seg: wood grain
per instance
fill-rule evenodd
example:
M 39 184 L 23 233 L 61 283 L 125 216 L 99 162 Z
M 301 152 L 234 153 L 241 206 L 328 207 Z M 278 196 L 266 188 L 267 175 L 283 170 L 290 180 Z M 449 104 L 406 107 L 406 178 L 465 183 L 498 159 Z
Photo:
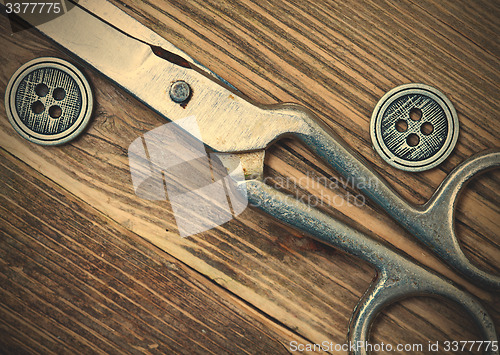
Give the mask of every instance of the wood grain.
M 2 289 L 0 293 L 3 331 L 15 339 L 23 341 L 28 349 L 50 353 L 122 353 L 152 351 L 163 353 L 176 352 L 183 353 L 202 352 L 219 353 L 235 348 L 244 353 L 247 349 L 279 351 L 284 342 L 296 337 L 278 325 L 276 333 L 270 331 L 275 325 L 253 308 L 236 299 L 185 264 L 146 244 L 138 237 L 81 201 L 67 195 L 65 191 L 3 151 L 0 158 L 3 185 L 1 200 L 1 263 Z M 19 345 L 7 342 L 7 348 L 14 352 Z M 2 342 L 8 341 L 8 337 L 2 336 Z
M 9 125 L 1 102 L 0 207 L 0 278 L 1 344 L 6 353 L 74 352 L 91 353 L 287 353 L 290 341 L 344 343 L 350 313 L 375 274 L 369 265 L 316 242 L 251 209 L 219 228 L 188 238 L 179 238 L 169 202 L 148 202 L 136 197 L 129 177 L 127 148 L 134 139 L 165 122 L 142 104 L 32 30 L 10 35 L 6 19 L 1 17 L 0 94 L 4 94 L 7 80 L 21 64 L 36 57 L 50 55 L 68 59 L 82 68 L 92 83 L 97 105 L 91 126 L 79 139 L 60 147 L 41 147 L 21 139 Z M 428 1 L 312 2 L 242 0 L 238 2 L 153 0 L 113 2 L 241 90 L 252 99 L 265 103 L 292 101 L 308 106 L 357 150 L 408 200 L 421 203 L 428 199 L 445 176 L 465 158 L 484 149 L 500 146 L 499 100 L 499 6 L 493 1 Z M 417 174 L 404 173 L 388 166 L 372 150 L 369 135 L 369 119 L 376 102 L 387 90 L 406 82 L 423 82 L 438 88 L 448 96 L 458 111 L 461 128 L 459 141 L 452 155 L 436 169 Z M 377 321 L 372 338 L 373 342 L 426 344 L 431 341 L 480 339 L 474 326 L 458 306 L 425 298 L 404 300 L 386 310 Z M 494 171 L 474 181 L 463 194 L 457 215 L 457 228 L 464 250 L 481 268 L 500 273 L 499 207 L 500 175 Z M 389 243 L 465 287 L 482 300 L 500 330 L 499 294 L 478 288 L 452 271 L 368 200 L 362 207 L 346 203 L 321 203 L 320 208 L 373 236 Z M 329 189 L 315 182 L 337 177 L 333 171 L 297 142 L 282 141 L 271 148 L 266 157 L 266 174 L 277 183 L 281 176 L 306 182 L 304 186 L 282 187 L 293 194 L 322 197 L 325 202 L 357 193 L 352 187 Z

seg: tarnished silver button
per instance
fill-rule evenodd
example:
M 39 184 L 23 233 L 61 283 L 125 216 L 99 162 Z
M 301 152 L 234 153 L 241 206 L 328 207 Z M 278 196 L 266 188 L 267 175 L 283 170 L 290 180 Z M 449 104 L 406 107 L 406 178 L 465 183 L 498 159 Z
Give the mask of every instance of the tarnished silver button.
M 93 97 L 89 83 L 81 72 L 73 65 L 59 58 L 45 57 L 35 59 L 25 64 L 14 73 L 7 86 L 5 98 L 5 105 L 8 118 L 15 130 L 23 137 L 35 143 L 46 145 L 56 145 L 65 143 L 73 139 L 84 130 L 90 119 L 93 107 Z
M 395 88 L 384 95 L 377 104 L 371 117 L 370 128 L 371 137 L 374 148 L 386 162 L 397 168 L 408 171 L 424 171 L 435 167 L 447 158 L 453 149 L 458 139 L 459 129 L 458 116 L 452 104 L 441 92 L 434 88 L 423 84 L 406 84 Z

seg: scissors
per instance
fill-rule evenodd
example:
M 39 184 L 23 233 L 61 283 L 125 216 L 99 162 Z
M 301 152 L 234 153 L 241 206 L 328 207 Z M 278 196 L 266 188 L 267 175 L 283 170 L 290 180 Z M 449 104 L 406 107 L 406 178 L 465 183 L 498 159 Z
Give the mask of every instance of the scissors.
M 454 228 L 454 210 L 459 192 L 472 177 L 482 172 L 500 166 L 500 149 L 486 151 L 467 160 L 450 173 L 427 203 L 420 205 L 414 205 L 406 201 L 356 152 L 306 108 L 295 104 L 282 104 L 267 106 L 252 102 L 231 86 L 171 44 L 108 2 L 93 0 L 81 0 L 67 13 L 48 22 L 37 25 L 37 29 L 86 62 L 149 106 L 168 120 L 175 121 L 191 115 L 196 116 L 202 142 L 216 153 L 230 153 L 244 165 L 246 179 L 238 184 L 241 191 L 247 194 L 249 202 L 284 223 L 307 233 L 319 241 L 343 250 L 372 264 L 377 269 L 377 276 L 354 310 L 348 330 L 348 340 L 353 343 L 369 341 L 370 327 L 378 313 L 387 305 L 402 298 L 417 295 L 442 296 L 461 305 L 475 321 L 485 340 L 498 342 L 494 322 L 477 299 L 448 280 L 418 264 L 390 248 L 326 214 L 266 185 L 263 178 L 264 155 L 267 148 L 281 138 L 290 137 L 300 140 L 340 174 L 358 186 L 362 186 L 361 191 L 422 242 L 449 264 L 474 282 L 487 287 L 500 288 L 500 276 L 492 275 L 474 266 L 465 256 L 458 243 Z M 191 91 L 188 104 L 182 105 L 168 97 L 168 89 L 176 80 L 187 84 Z M 490 347 L 486 353 L 499 354 L 498 348 Z M 377 184 L 357 184 L 362 181 L 377 181 Z M 365 349 L 354 350 L 354 354 L 366 354 Z

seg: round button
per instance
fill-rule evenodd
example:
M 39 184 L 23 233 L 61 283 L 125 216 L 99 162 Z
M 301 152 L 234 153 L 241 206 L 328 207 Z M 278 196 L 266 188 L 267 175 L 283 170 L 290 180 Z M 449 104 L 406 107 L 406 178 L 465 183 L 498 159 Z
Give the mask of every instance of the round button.
M 459 128 L 458 116 L 452 104 L 441 92 L 434 88 L 423 84 L 406 84 L 395 88 L 384 95 L 377 104 L 371 117 L 370 130 L 373 146 L 380 156 L 389 164 L 402 170 L 417 172 L 430 169 L 438 165 L 447 158 L 455 146 L 458 138 Z
M 8 118 L 15 130 L 22 136 L 32 142 L 43 145 L 57 145 L 65 143 L 73 139 L 83 131 L 89 122 L 93 107 L 93 96 L 88 82 L 82 73 L 73 65 L 59 58 L 45 57 L 35 59 L 25 64 L 14 73 L 7 86 L 5 98 L 5 105 Z

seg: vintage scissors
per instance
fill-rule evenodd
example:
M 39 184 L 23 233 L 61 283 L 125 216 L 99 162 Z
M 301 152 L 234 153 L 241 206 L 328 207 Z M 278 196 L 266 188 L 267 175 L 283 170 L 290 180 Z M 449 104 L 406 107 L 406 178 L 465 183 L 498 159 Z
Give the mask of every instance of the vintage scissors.
M 460 289 L 450 281 L 326 214 L 266 185 L 263 180 L 263 166 L 265 150 L 274 142 L 284 137 L 292 137 L 300 140 L 344 177 L 352 181 L 377 181 L 377 184 L 364 184 L 363 192 L 410 232 L 448 263 L 473 281 L 488 287 L 500 288 L 500 276 L 492 275 L 475 267 L 466 257 L 460 247 L 454 231 L 454 209 L 459 192 L 472 176 L 500 165 L 500 150 L 484 152 L 469 159 L 456 168 L 445 180 L 427 203 L 417 206 L 410 204 L 397 194 L 368 164 L 363 158 L 349 147 L 308 109 L 296 104 L 284 104 L 265 106 L 251 102 L 236 90 L 174 46 L 108 2 L 93 0 L 81 0 L 75 7 L 63 15 L 37 26 L 37 29 L 92 66 L 167 119 L 174 121 L 192 115 L 196 116 L 203 144 L 218 153 L 231 153 L 244 165 L 247 179 L 239 184 L 250 202 L 280 221 L 306 232 L 318 240 L 343 250 L 370 263 L 377 269 L 378 275 L 355 309 L 349 326 L 348 341 L 368 341 L 370 327 L 375 317 L 385 306 L 402 298 L 415 295 L 439 296 L 458 302 L 476 322 L 486 340 L 496 342 L 497 336 L 493 321 L 481 304 L 470 294 Z M 193 90 L 188 104 L 180 105 L 169 98 L 168 89 L 173 81 L 184 81 Z M 489 347 L 488 354 L 499 354 L 498 349 Z M 364 354 L 364 349 L 354 352 Z

